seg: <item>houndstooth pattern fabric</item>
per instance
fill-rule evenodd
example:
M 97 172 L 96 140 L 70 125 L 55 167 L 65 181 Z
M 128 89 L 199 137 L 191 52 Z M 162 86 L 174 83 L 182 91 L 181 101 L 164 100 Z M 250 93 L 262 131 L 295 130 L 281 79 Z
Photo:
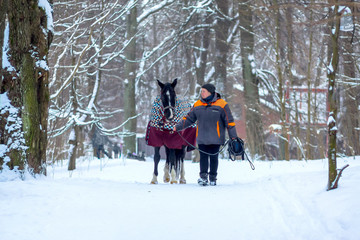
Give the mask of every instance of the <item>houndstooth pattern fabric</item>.
M 150 126 L 158 128 L 164 130 L 173 130 L 174 126 L 184 117 L 185 117 L 190 110 L 191 109 L 191 105 L 188 101 L 184 100 L 181 100 L 176 97 L 175 109 L 174 118 L 171 122 L 166 122 L 164 116 L 164 111 L 163 109 L 161 100 L 159 95 L 158 95 L 155 100 L 151 111 L 150 124 Z

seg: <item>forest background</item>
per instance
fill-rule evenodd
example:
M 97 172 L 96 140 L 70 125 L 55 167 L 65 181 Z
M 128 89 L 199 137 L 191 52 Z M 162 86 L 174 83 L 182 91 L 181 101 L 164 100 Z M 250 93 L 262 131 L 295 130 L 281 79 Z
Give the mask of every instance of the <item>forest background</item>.
M 165 82 L 178 78 L 177 95 L 193 102 L 198 99 L 200 87 L 205 83 L 213 83 L 231 107 L 234 116 L 246 132 L 246 145 L 251 157 L 255 159 L 304 159 L 329 158 L 329 171 L 334 168 L 333 179 L 336 175 L 336 156 L 340 154 L 351 156 L 360 154 L 359 134 L 360 76 L 359 58 L 360 54 L 359 21 L 360 3 L 350 0 L 307 1 L 255 0 L 153 1 L 90 0 L 54 1 L 39 0 L 34 2 L 1 0 L 0 48 L 2 52 L 1 115 L 1 161 L 11 168 L 23 169 L 28 164 L 34 173 L 44 173 L 46 164 L 69 157 L 69 170 L 75 169 L 76 157 L 92 153 L 91 142 L 94 134 L 98 133 L 113 143 L 122 142 L 124 152 L 136 152 L 136 135 L 145 133 L 152 102 L 159 91 L 155 79 Z M 9 125 L 18 127 L 9 130 Z

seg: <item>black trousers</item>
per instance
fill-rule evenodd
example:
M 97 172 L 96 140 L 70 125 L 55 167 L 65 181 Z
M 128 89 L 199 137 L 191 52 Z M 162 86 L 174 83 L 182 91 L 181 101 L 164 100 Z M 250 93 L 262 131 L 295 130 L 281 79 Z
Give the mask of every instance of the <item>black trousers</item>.
M 200 154 L 200 177 L 205 178 L 209 175 L 210 182 L 211 181 L 215 181 L 216 179 L 218 167 L 218 154 L 214 155 L 212 155 L 206 154 L 208 153 L 213 154 L 218 153 L 219 149 L 220 149 L 220 145 L 207 145 L 199 144 Z M 209 170 L 209 164 L 210 166 L 210 173 Z M 205 152 L 207 153 L 203 153 L 204 152 Z

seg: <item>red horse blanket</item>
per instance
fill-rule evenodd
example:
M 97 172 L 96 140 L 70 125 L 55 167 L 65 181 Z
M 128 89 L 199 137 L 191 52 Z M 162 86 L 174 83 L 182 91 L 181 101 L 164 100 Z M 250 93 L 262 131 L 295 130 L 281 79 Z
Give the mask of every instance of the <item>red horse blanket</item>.
M 148 124 L 145 138 L 147 145 L 155 147 L 167 146 L 168 148 L 175 149 L 180 149 L 184 146 L 189 146 L 188 142 L 194 146 L 195 146 L 196 142 L 196 126 L 195 124 L 188 128 L 178 133 L 172 131 L 175 125 L 190 111 L 191 105 L 187 101 L 183 101 L 176 98 L 175 111 L 175 117 L 173 121 L 169 122 L 165 121 L 163 107 L 159 96 L 158 95 L 154 102 L 149 123 Z M 194 150 L 189 147 L 188 151 Z M 182 137 L 178 134 L 180 133 Z

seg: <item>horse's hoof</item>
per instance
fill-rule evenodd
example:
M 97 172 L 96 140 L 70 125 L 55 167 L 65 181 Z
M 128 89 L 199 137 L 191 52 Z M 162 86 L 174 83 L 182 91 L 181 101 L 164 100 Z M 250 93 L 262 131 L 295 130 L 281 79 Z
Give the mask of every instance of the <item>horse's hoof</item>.
M 158 184 L 158 182 L 156 181 L 151 181 L 150 185 L 151 184 Z
M 171 180 L 171 184 L 177 184 L 178 183 L 177 180 L 173 180 L 172 182 Z
M 181 179 L 180 182 L 180 184 L 186 184 L 186 180 L 185 179 Z
M 164 177 L 164 182 L 166 183 L 170 182 L 170 178 Z

